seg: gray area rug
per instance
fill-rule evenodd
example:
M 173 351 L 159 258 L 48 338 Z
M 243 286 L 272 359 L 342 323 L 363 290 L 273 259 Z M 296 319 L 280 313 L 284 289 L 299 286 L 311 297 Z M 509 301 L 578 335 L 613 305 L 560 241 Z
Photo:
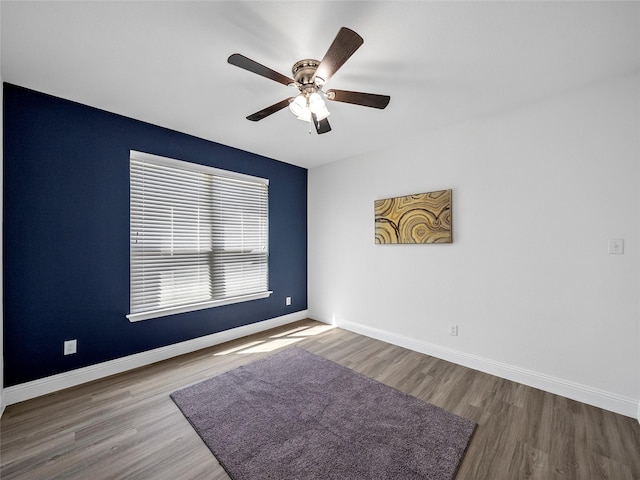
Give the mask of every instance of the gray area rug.
M 288 480 L 425 479 L 450 480 L 454 478 L 476 424 L 295 346 L 173 393 L 171 397 L 233 480 L 258 480 L 267 479 Z

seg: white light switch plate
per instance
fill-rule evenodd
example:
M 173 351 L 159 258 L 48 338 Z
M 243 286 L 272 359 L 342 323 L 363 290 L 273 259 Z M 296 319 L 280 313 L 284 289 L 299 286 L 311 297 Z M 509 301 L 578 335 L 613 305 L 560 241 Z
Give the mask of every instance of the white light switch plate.
M 620 255 L 624 254 L 624 239 L 609 239 L 608 248 L 608 253 L 611 254 L 615 254 Z

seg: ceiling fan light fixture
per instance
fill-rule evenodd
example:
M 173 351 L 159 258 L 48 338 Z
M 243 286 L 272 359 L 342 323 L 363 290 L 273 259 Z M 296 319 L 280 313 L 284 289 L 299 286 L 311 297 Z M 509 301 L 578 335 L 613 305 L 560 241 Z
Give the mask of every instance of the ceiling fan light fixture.
M 298 120 L 309 122 L 311 121 L 311 112 L 308 108 L 304 108 L 306 109 L 298 116 L 297 115 Z
M 325 119 L 330 114 L 321 95 L 315 92 L 308 96 L 302 93 L 295 98 L 289 105 L 291 112 L 300 120 L 308 122 L 312 121 L 312 113 L 315 114 L 318 121 Z
M 297 117 L 299 117 L 305 113 L 305 110 L 309 111 L 308 110 L 306 97 L 302 94 L 300 94 L 288 105 L 292 113 Z
M 324 105 L 324 102 L 320 94 L 316 92 L 314 92 L 309 95 L 309 105 L 311 110 L 314 111 L 314 107 L 316 109 L 322 108 L 320 107 Z
M 323 106 L 323 109 L 316 113 L 316 117 L 318 121 L 320 121 L 326 119 L 330 114 L 330 113 L 326 107 L 327 106 Z
M 322 120 L 329 116 L 330 114 L 322 97 L 319 93 L 315 92 L 310 95 L 309 100 L 309 108 L 312 113 L 316 115 L 317 120 Z

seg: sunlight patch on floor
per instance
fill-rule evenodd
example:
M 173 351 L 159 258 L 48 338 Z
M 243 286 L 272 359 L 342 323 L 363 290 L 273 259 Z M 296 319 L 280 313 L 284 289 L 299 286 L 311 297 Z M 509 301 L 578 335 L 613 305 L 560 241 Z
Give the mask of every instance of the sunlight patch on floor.
M 214 354 L 214 356 L 220 356 L 238 352 L 265 342 L 261 341 L 252 341 L 239 346 L 228 349 Z
M 302 340 L 302 338 L 290 338 L 286 339 L 277 339 L 271 340 L 239 352 L 238 353 L 242 354 L 259 353 L 270 352 L 283 347 L 289 346 Z
M 291 336 L 299 337 L 297 336 L 307 337 L 314 336 L 319 334 L 324 333 L 336 327 L 332 325 L 319 325 L 317 326 L 311 327 L 299 332 L 293 333 Z
M 292 345 L 306 338 L 321 334 L 333 329 L 335 325 L 319 325 L 311 327 L 305 326 L 293 328 L 284 332 L 273 335 L 266 340 L 250 341 L 241 345 L 230 348 L 214 354 L 214 356 L 221 356 L 231 354 L 245 354 L 269 352 Z
M 270 338 L 278 338 L 287 336 L 291 335 L 295 335 L 295 334 L 308 329 L 310 328 L 306 326 L 302 326 L 288 331 L 271 336 Z

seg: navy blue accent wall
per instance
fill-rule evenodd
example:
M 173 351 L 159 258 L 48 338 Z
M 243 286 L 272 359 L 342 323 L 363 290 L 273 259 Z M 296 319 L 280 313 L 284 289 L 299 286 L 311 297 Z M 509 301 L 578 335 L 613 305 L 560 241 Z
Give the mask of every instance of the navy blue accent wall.
M 307 309 L 307 170 L 302 168 L 160 127 L 9 84 L 4 84 L 4 381 L 9 386 L 295 312 Z M 133 323 L 126 319 L 129 307 L 129 150 L 137 150 L 270 179 L 269 199 L 270 227 L 269 287 L 274 292 L 269 298 Z M 78 339 L 78 354 L 63 356 L 63 341 Z M 292 306 L 285 306 L 285 296 L 292 296 Z

